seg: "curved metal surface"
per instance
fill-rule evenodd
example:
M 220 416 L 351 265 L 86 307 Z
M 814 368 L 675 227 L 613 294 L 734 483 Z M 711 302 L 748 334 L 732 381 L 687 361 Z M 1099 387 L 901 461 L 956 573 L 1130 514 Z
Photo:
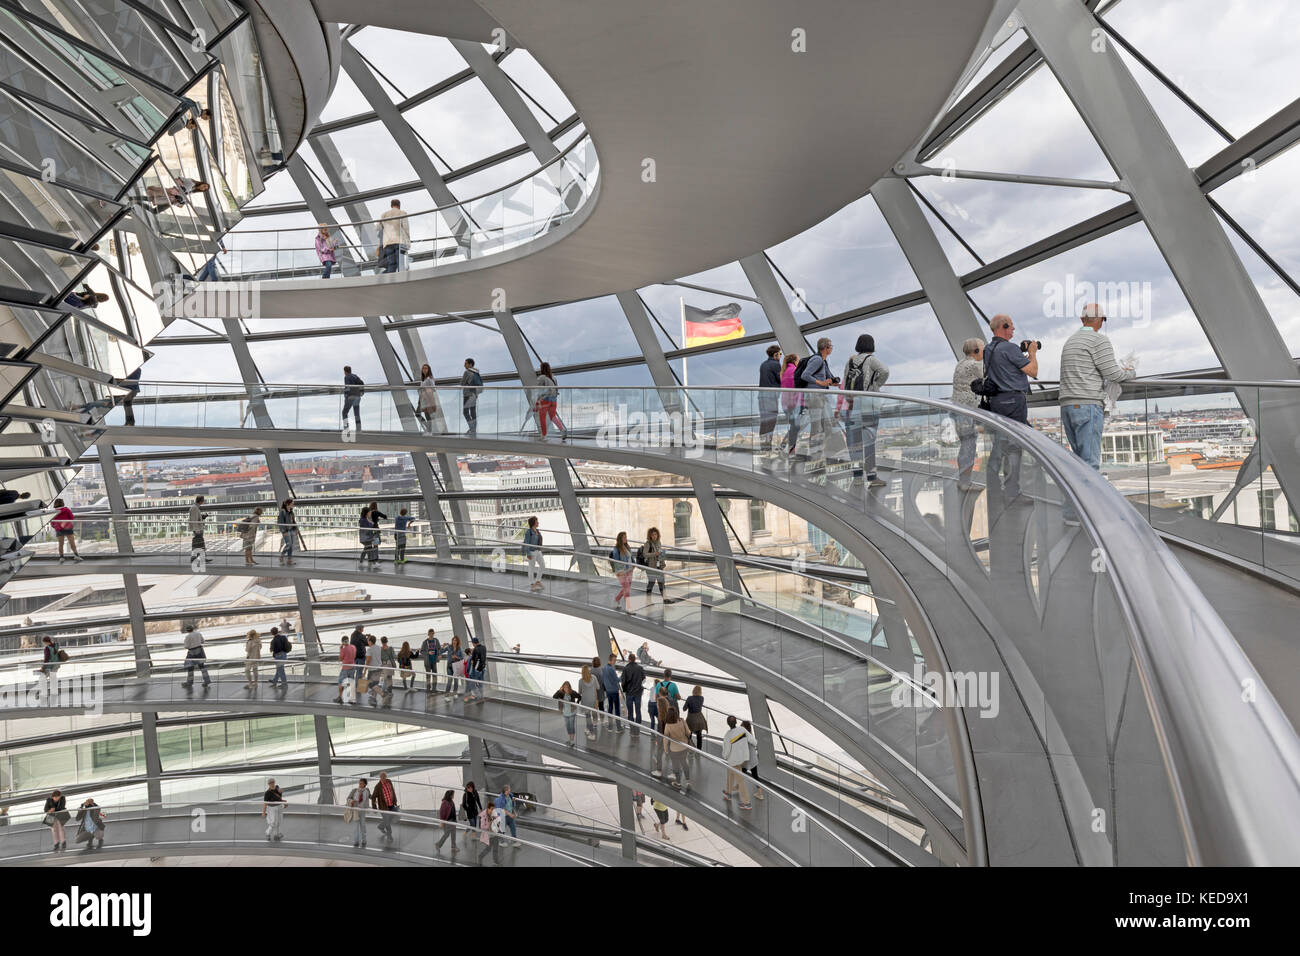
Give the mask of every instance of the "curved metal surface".
M 209 670 L 217 672 L 210 685 L 182 686 L 180 668 L 155 669 L 149 677 L 103 681 L 96 706 L 106 713 L 237 711 L 265 709 L 269 712 L 363 717 L 437 728 L 537 750 L 557 760 L 594 769 L 607 779 L 654 796 L 755 857 L 773 865 L 868 866 L 896 860 L 888 851 L 866 840 L 849 843 L 819 805 L 796 793 L 768 783 L 766 799 L 747 812 L 715 796 L 723 791 L 727 768 L 717 756 L 699 752 L 690 768 L 691 787 L 681 791 L 651 772 L 665 737 L 615 717 L 618 733 L 608 729 L 578 746 L 566 746 L 566 728 L 553 698 L 487 681 L 476 682 L 486 695 L 475 701 L 462 701 L 459 695 L 395 689 L 390 698 L 367 704 L 367 695 L 359 694 L 353 707 L 337 702 L 338 682 L 328 677 L 312 676 L 312 669 L 330 664 L 286 662 L 296 676 L 279 690 L 263 685 L 249 690 L 244 684 L 242 660 L 231 669 L 238 677 L 224 678 L 225 663 L 209 662 Z M 10 719 L 83 713 L 84 701 L 49 697 L 44 703 L 24 698 L 5 710 Z M 579 705 L 577 719 L 589 714 L 602 725 L 609 715 Z M 790 819 L 805 820 L 803 827 L 790 827 Z M 262 662 L 268 671 L 276 662 Z
M 1111 748 L 1137 746 L 1131 737 L 1075 743 L 1085 761 L 1061 752 L 1061 726 L 1091 735 L 1113 719 L 1098 709 L 1138 694 L 1152 726 L 1137 732 L 1147 743 L 1132 751 L 1135 766 L 1165 763 L 1159 774 L 1178 797 L 1162 818 L 1158 800 L 1109 807 L 1145 822 L 1123 842 L 1170 863 L 1160 849 L 1171 818 L 1177 822 L 1182 857 L 1189 862 L 1287 858 L 1297 849 L 1267 836 L 1275 811 L 1262 812 L 1264 792 L 1274 807 L 1296 801 L 1297 751 L 1294 734 L 1266 687 L 1249 710 L 1240 709 L 1238 680 L 1260 680 L 1221 621 L 1144 521 L 1100 477 L 1042 435 L 999 419 L 932 400 L 908 400 L 904 406 L 932 415 L 966 416 L 1034 456 L 1042 486 L 1062 489 L 1085 518 L 1083 535 L 1062 530 L 1054 515 L 1061 492 L 1029 502 L 1033 509 L 998 523 L 989 543 L 994 565 L 984 568 L 966 540 L 964 557 L 927 523 L 898 517 L 870 496 L 850 495 L 830 482 L 776 480 L 764 475 L 747 452 L 718 448 L 709 461 L 690 460 L 674 448 L 632 450 L 578 440 L 567 449 L 514 436 L 472 441 L 459 436 L 365 435 L 366 446 L 465 450 L 489 448 L 562 458 L 577 453 L 600 460 L 645 464 L 709 478 L 764 498 L 810 518 L 869 561 L 884 548 L 911 583 L 954 590 L 987 626 L 1032 621 L 1062 662 L 1085 651 L 1100 663 L 1095 694 L 1069 688 L 1043 666 L 1041 646 L 991 634 L 980 655 L 956 629 L 943 635 L 942 648 L 958 667 L 982 660 L 1013 677 L 1033 734 L 1048 756 L 1045 794 L 1057 791 L 1073 851 L 1099 863 L 1123 851 L 1108 832 L 1095 851 L 1081 815 L 1095 807 L 1087 777 L 1110 773 L 1097 761 Z M 999 773 L 1008 773 L 1005 741 L 974 742 L 981 788 L 997 787 Z M 308 432 L 277 432 L 274 438 L 281 448 L 333 446 Z M 1269 787 L 1244 787 L 1239 761 L 1268 767 Z M 910 463 L 904 470 L 919 482 L 952 483 L 952 474 Z M 959 527 L 967 506 L 960 494 L 943 495 L 953 520 L 944 527 Z M 1094 557 L 1093 539 L 1111 559 L 1108 574 L 1084 571 Z M 1104 661 L 1116 652 L 1133 658 L 1131 671 L 1109 674 Z M 238 432 L 204 429 L 202 437 L 218 444 L 239 444 Z M 132 440 L 154 441 L 167 430 L 133 430 Z M 1204 724 L 1207 708 L 1220 718 L 1214 730 Z M 1057 575 L 1055 582 L 1037 577 L 1039 567 Z M 1123 634 L 1122 651 L 1104 634 Z M 981 598 L 981 591 L 1000 595 L 996 605 Z M 1163 786 L 1153 776 L 1137 790 Z M 1015 806 L 1014 793 L 1002 790 L 1006 806 Z M 1120 706 L 1131 723 L 1137 714 Z
M 699 658 L 790 707 L 884 781 L 893 795 L 922 819 L 934 842 L 943 845 L 949 858 L 964 859 L 962 809 L 949 798 L 946 774 L 931 782 L 918 763 L 935 773 L 948 770 L 954 758 L 943 735 L 915 724 L 892 729 L 890 725 L 913 715 L 907 710 L 892 715 L 887 700 L 894 685 L 913 680 L 906 672 L 881 685 L 873 678 L 890 670 L 868 654 L 869 648 L 805 624 L 747 598 L 715 588 L 703 589 L 707 600 L 695 603 L 682 594 L 692 582 L 669 580 L 676 604 L 648 607 L 636 613 L 621 613 L 599 599 L 618 588 L 613 580 L 548 568 L 540 591 L 530 591 L 524 566 L 500 564 L 491 558 L 476 562 L 445 560 L 412 552 L 409 562 L 390 572 L 360 567 L 352 554 L 312 552 L 288 566 L 265 563 L 246 568 L 241 555 L 214 555 L 205 563 L 204 574 L 264 576 L 272 566 L 277 577 L 361 581 L 487 597 L 510 597 L 530 606 L 591 620 L 638 635 Z M 150 552 L 90 557 L 83 565 L 60 565 L 38 558 L 32 574 L 91 574 L 99 563 L 131 567 L 136 575 L 194 573 L 187 554 Z M 512 657 L 498 657 L 498 667 L 511 665 Z
M 601 189 L 583 226 L 530 254 L 441 269 L 434 272 L 257 283 L 260 319 L 368 315 L 381 295 L 386 314 L 489 308 L 497 289 L 505 290 L 511 307 L 605 295 L 687 275 L 743 257 L 806 229 L 862 195 L 922 133 L 950 94 L 980 43 L 994 0 L 971 0 L 956 6 L 945 0 L 862 0 L 856 4 L 819 0 L 802 4 L 794 25 L 782 0 L 751 0 L 701 4 L 687 0 L 664 0 L 652 6 L 561 0 L 542 5 L 514 0 L 485 0 L 480 5 L 554 77 L 591 133 L 602 163 Z M 438 7 L 380 0 L 350 11 L 349 19 L 437 33 Z M 862 97 L 863 86 L 891 89 L 887 98 Z M 817 45 L 817 55 L 799 52 L 800 35 Z M 788 189 L 794 178 L 816 184 L 814 189 Z M 893 79 L 906 73 L 910 81 L 900 87 Z

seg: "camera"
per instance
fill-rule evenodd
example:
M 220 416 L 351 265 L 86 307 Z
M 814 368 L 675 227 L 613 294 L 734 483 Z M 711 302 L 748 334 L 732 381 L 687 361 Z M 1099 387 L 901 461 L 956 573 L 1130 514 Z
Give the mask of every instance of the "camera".
M 1031 344 L 1035 346 L 1036 348 L 1041 350 L 1043 346 L 1040 341 L 1032 340 L 1022 340 L 1019 344 L 1020 350 L 1025 353 L 1028 353 Z

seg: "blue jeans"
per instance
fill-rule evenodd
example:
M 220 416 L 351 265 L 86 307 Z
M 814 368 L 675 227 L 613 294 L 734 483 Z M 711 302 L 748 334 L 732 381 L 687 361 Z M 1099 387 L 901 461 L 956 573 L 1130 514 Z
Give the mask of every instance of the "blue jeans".
M 606 703 L 606 708 L 609 714 L 615 717 L 620 717 L 620 693 L 609 693 L 607 690 Z
M 332 270 L 336 263 L 334 260 L 325 260 L 321 262 L 322 268 L 321 279 L 327 279 L 331 277 Z
M 1062 404 L 1061 409 L 1061 422 L 1068 442 L 1074 454 L 1095 470 L 1100 470 L 1100 449 L 1103 427 L 1104 415 L 1102 406 L 1090 404 Z
M 1061 408 L 1061 422 L 1068 442 L 1074 454 L 1094 469 L 1100 471 L 1100 448 L 1104 422 L 1104 411 L 1101 405 L 1083 404 L 1063 404 Z M 1067 498 L 1063 506 L 1063 517 L 1068 520 L 1076 520 L 1077 514 Z
M 271 682 L 272 685 L 281 682 L 287 684 L 287 679 L 284 667 L 282 663 L 276 664 L 276 670 Z M 276 661 L 281 662 L 287 659 L 287 652 L 277 652 L 272 655 Z
M 282 546 L 279 552 L 291 560 L 293 557 L 295 540 L 296 534 L 290 530 L 289 532 L 282 532 Z
M 656 700 L 652 699 L 648 704 L 648 708 L 647 708 L 651 731 L 655 730 L 657 726 L 658 709 Z
M 350 409 L 353 414 L 357 430 L 361 429 L 360 409 L 359 411 L 361 395 L 353 396 L 345 395 L 342 413 L 342 419 L 345 424 Z
M 642 723 L 641 708 L 641 695 L 625 694 L 626 702 L 627 718 L 632 721 L 638 724 Z
M 481 683 L 484 676 L 484 671 L 476 669 L 471 669 L 466 676 L 471 683 L 467 689 L 469 693 L 466 696 L 477 698 L 482 697 L 482 688 Z
M 381 247 L 379 263 L 383 273 L 394 273 L 398 271 L 400 249 L 400 245 L 396 244 L 391 244 Z

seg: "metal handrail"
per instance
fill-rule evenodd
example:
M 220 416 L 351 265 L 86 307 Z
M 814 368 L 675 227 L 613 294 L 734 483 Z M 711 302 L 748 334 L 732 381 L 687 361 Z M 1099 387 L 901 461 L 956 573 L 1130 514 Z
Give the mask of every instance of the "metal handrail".
M 314 661 L 272 660 L 262 659 L 255 661 L 205 659 L 208 670 L 240 672 L 247 663 L 254 663 L 261 671 L 282 667 L 302 672 L 300 683 L 336 687 L 334 677 L 306 672 L 313 667 L 327 669 L 339 667 L 337 660 L 319 659 Z M 551 695 L 486 679 L 465 677 L 457 678 L 464 683 L 464 690 L 473 689 L 498 695 L 504 700 L 523 698 L 517 702 L 535 707 L 540 712 L 552 713 L 557 702 Z M 819 827 L 827 838 L 857 860 L 870 865 L 863 853 L 807 810 L 807 804 L 800 796 L 775 783 L 767 783 L 766 788 L 801 814 L 811 824 Z M 568 704 L 575 710 L 575 717 L 589 717 L 593 720 L 615 720 L 624 732 L 634 729 L 665 749 L 673 740 L 660 733 L 633 723 L 627 718 L 581 704 Z M 110 684 L 124 689 L 131 686 L 166 684 L 171 676 L 190 676 L 183 662 L 153 667 L 147 676 L 134 676 L 113 680 Z M 353 666 L 358 670 L 400 675 L 401 668 L 359 664 Z M 721 757 L 697 750 L 698 758 L 725 770 L 727 766 Z M 788 855 L 771 841 L 770 830 L 756 830 L 771 849 L 783 856 Z M 502 728 L 528 735 L 529 728 L 503 724 Z M 346 714 L 370 714 L 369 708 L 347 709 Z M 400 711 L 384 710 L 379 713 L 396 714 Z M 875 841 L 863 834 L 863 839 L 876 845 Z M 600 754 L 622 760 L 617 754 Z M 539 728 L 533 739 L 542 739 Z M 219 684 L 219 673 L 213 680 L 214 685 Z M 860 832 L 850 825 L 845 825 L 846 829 Z M 177 698 L 170 698 L 165 703 L 174 702 Z
M 477 195 L 448 204 L 404 213 L 409 217 L 438 213 L 464 206 L 501 193 L 538 176 L 566 158 L 570 152 L 583 143 L 591 140 L 590 132 L 585 133 L 547 162 L 509 182 Z M 315 230 L 319 226 L 299 226 L 274 229 L 234 229 L 229 236 L 241 236 L 253 234 L 276 233 Z M 380 216 L 370 219 L 359 219 L 327 224 L 333 229 L 353 226 L 379 224 L 382 220 Z

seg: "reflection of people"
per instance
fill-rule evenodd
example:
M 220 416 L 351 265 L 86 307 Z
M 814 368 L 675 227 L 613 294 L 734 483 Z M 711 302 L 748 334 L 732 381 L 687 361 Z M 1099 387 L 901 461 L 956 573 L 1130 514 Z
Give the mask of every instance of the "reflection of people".
M 137 368 L 123 379 L 118 379 L 116 384 L 128 390 L 122 400 L 125 418 L 124 425 L 129 426 L 135 426 L 135 420 L 133 410 L 133 402 L 139 391 L 140 387 L 141 368 Z
M 74 307 L 83 309 L 90 308 L 108 301 L 109 297 L 107 294 L 94 292 L 87 284 L 83 284 L 80 290 L 74 291 L 65 297 L 65 303 Z

